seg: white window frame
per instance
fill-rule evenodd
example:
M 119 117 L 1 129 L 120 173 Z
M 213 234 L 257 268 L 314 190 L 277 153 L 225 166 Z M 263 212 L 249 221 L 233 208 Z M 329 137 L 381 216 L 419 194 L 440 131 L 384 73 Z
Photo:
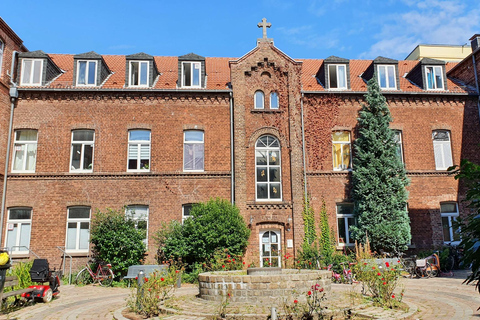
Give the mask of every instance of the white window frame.
M 283 197 L 282 190 L 282 176 L 281 147 L 279 139 L 271 135 L 263 135 L 257 139 L 255 146 L 255 197 L 256 201 L 282 201 Z M 267 184 L 268 198 L 258 198 L 258 184 Z M 279 189 L 278 191 L 280 195 L 279 198 L 272 198 L 270 191 L 270 186 L 273 184 L 278 185 Z M 270 181 L 270 168 L 278 168 L 279 181 Z M 257 155 L 262 152 L 266 154 L 267 162 L 265 165 L 259 165 L 257 162 Z M 258 173 L 259 167 L 265 168 L 265 173 L 267 176 L 266 181 L 258 181 Z M 277 152 L 278 161 L 278 165 L 270 165 L 270 152 Z M 260 140 L 264 137 L 267 137 L 267 145 Z M 279 147 L 273 147 L 271 146 L 276 143 Z M 259 146 L 260 142 L 264 146 Z M 272 140 L 270 143 L 270 138 Z
M 270 262 L 272 257 L 278 258 L 278 264 L 280 265 L 276 266 L 282 268 L 282 247 L 281 234 L 280 230 L 276 229 L 269 229 L 267 230 L 261 230 L 259 233 L 259 259 L 260 267 L 265 267 L 263 259 L 267 257 L 263 256 L 262 244 L 263 246 L 262 238 L 263 240 L 263 235 L 268 232 L 274 232 L 278 238 L 278 242 L 269 242 L 270 246 L 273 243 L 278 243 L 278 256 L 272 256 L 271 251 L 271 246 L 270 249 L 270 254 L 268 258 Z M 275 266 L 270 266 L 273 267 Z
M 446 130 L 434 130 L 432 133 L 433 146 L 434 152 L 435 164 L 436 170 L 446 170 L 453 165 L 453 158 L 452 151 L 451 138 L 450 131 Z M 448 140 L 442 141 L 444 140 L 436 140 L 436 135 L 441 132 L 447 132 Z
M 98 61 L 96 60 L 78 60 L 77 62 L 76 77 L 76 86 L 82 86 L 87 87 L 96 86 L 97 81 Z M 81 84 L 79 83 L 80 73 L 80 64 L 82 63 L 86 63 L 85 74 L 85 84 Z M 91 62 L 95 63 L 95 71 L 94 79 L 93 83 L 89 83 L 88 81 L 90 73 L 89 66 Z
M 443 67 L 441 66 L 425 66 L 425 71 L 426 89 L 429 90 L 444 90 L 444 82 Z M 432 74 L 433 78 L 432 86 L 430 88 L 429 75 L 430 74 Z M 440 81 L 437 81 L 437 77 L 440 77 Z M 441 86 L 438 85 L 440 84 Z
M 23 129 L 15 130 L 14 147 L 13 157 L 12 162 L 12 167 L 11 172 L 23 172 L 28 173 L 35 172 L 36 166 L 37 147 L 38 135 L 38 130 Z M 29 170 L 26 169 L 28 154 L 29 150 L 34 147 L 35 153 L 35 158 L 33 161 L 33 169 Z M 18 137 L 21 132 L 25 132 L 27 131 L 35 132 L 36 136 L 35 140 L 18 140 Z M 16 170 L 15 167 L 18 152 L 23 152 L 23 160 L 21 165 L 21 169 Z M 23 145 L 23 151 L 21 149 Z
M 43 66 L 44 60 L 42 59 L 22 59 L 21 85 L 39 86 L 42 84 L 43 72 Z M 31 62 L 31 65 L 29 69 L 30 75 L 29 73 L 28 79 L 25 79 L 25 73 L 27 69 L 25 65 L 27 61 Z M 34 73 L 36 66 L 39 66 L 39 76 L 40 74 L 38 81 L 34 81 Z
M 347 64 L 328 64 L 328 75 L 329 89 L 332 90 L 344 90 L 348 88 L 347 68 Z M 336 75 L 337 87 L 333 88 L 332 89 L 330 67 L 335 67 L 336 69 Z M 340 73 L 343 73 L 344 79 L 344 86 L 340 87 L 340 79 L 339 77 Z M 339 72 L 339 71 L 340 66 L 341 67 L 343 68 L 343 72 Z
M 129 63 L 129 76 L 128 81 L 129 87 L 147 87 L 149 86 L 150 74 L 150 61 L 134 60 L 130 60 Z M 132 64 L 134 63 L 138 63 L 139 67 L 138 72 L 138 84 L 133 84 L 132 73 L 132 69 L 133 71 Z M 146 82 L 145 84 L 141 84 L 142 75 L 142 64 L 146 64 Z
M 352 145 L 351 132 L 347 130 L 338 130 L 332 132 L 332 142 L 333 170 L 336 171 L 348 171 L 352 169 Z M 336 159 L 333 147 L 335 145 L 341 145 L 341 154 L 340 158 L 342 161 L 342 163 L 335 166 Z M 334 140 L 334 135 L 338 132 L 347 132 L 349 137 L 349 141 L 344 141 Z M 345 146 L 348 146 L 349 150 L 349 162 L 348 164 L 344 164 L 343 162 L 345 150 Z
M 73 206 L 67 208 L 67 216 L 65 244 L 65 251 L 73 253 L 88 253 L 90 248 L 90 238 L 91 216 L 91 208 L 86 206 Z M 76 223 L 76 229 L 75 249 L 68 249 L 68 227 L 69 223 Z M 87 249 L 80 249 L 80 236 L 81 224 L 86 222 L 88 223 L 88 234 Z M 70 210 L 75 208 L 84 208 L 89 210 L 89 218 L 69 218 Z
M 139 221 L 145 221 L 146 223 L 146 238 L 142 240 L 148 249 L 148 239 L 149 231 L 148 233 L 149 225 L 149 206 L 147 205 L 130 205 L 125 208 L 125 216 L 133 221 L 134 221 L 135 227 L 137 230 Z M 135 211 L 141 209 L 143 213 L 145 210 L 147 214 L 142 214 L 138 215 Z
M 279 108 L 279 96 L 277 92 L 271 92 L 270 95 L 270 109 L 274 110 L 278 110 Z M 272 101 L 276 101 L 276 107 L 272 105 Z
M 444 236 L 443 232 L 444 226 L 443 222 L 443 218 L 447 218 L 448 220 L 448 224 L 449 234 L 450 240 L 445 240 L 444 238 L 444 243 L 447 244 L 457 245 L 460 244 L 461 240 L 454 240 L 454 233 L 457 233 L 459 236 L 459 231 L 455 232 L 453 229 L 453 221 L 460 217 L 459 216 L 458 203 L 456 202 L 444 202 L 440 203 L 440 209 L 442 221 L 442 236 Z M 445 205 L 443 204 L 449 205 L 454 204 L 456 209 L 452 212 L 442 212 L 442 205 Z
M 379 85 L 382 90 L 395 90 L 397 89 L 396 82 L 396 73 L 395 66 L 393 65 L 377 65 L 377 77 L 378 83 Z M 385 82 L 385 86 L 381 86 L 381 71 L 379 71 L 383 68 L 384 70 Z M 393 72 L 393 83 L 390 83 L 390 72 Z
M 183 169 L 184 171 L 193 172 L 203 172 L 205 167 L 205 135 L 204 131 L 198 130 L 187 130 L 185 131 L 184 132 L 184 146 Z M 192 145 L 192 149 L 190 150 L 194 150 L 193 145 L 198 145 L 200 144 L 204 145 L 203 146 L 203 160 L 202 167 L 200 168 L 195 168 L 195 154 L 193 154 L 193 164 L 194 168 L 192 169 L 187 169 L 186 166 L 186 156 L 185 156 L 187 151 L 186 146 L 188 145 Z M 195 132 L 202 133 L 202 140 L 193 140 L 187 141 L 186 138 L 186 134 L 189 132 Z
M 259 110 L 263 110 L 265 107 L 265 96 L 263 91 L 259 90 L 256 90 L 254 94 L 254 109 Z
M 88 129 L 80 129 L 76 130 L 72 130 L 71 137 L 71 143 L 70 164 L 70 172 L 93 172 L 94 158 L 95 131 Z M 80 162 L 79 169 L 75 169 L 73 166 L 73 161 L 74 145 L 81 145 L 80 158 Z M 81 131 L 87 131 L 93 133 L 93 140 L 74 140 L 74 136 L 75 132 L 79 132 Z M 92 150 L 91 168 L 84 169 L 85 153 L 85 146 L 91 146 Z
M 353 213 L 353 203 L 338 203 L 336 204 L 337 228 L 337 240 L 338 246 L 351 246 L 355 245 L 355 242 L 350 239 L 350 234 L 349 230 L 350 226 L 348 220 L 349 219 L 355 219 L 355 215 Z M 344 243 L 340 242 L 340 225 L 338 222 L 339 219 L 343 219 L 345 227 L 344 234 L 345 232 L 345 236 Z M 342 206 L 351 206 L 352 208 L 352 212 L 351 214 L 347 214 L 339 213 L 339 207 L 341 207 Z M 356 219 L 353 224 L 356 225 Z
M 403 141 L 403 134 L 401 130 L 393 130 L 394 134 L 394 142 L 396 146 L 397 150 L 401 151 L 400 152 L 400 159 L 403 164 L 405 163 L 404 160 Z
M 182 224 L 184 224 L 184 221 L 187 219 L 191 218 L 191 216 L 190 212 L 192 209 L 194 204 L 193 203 L 189 203 L 187 204 L 183 204 L 182 207 Z M 187 207 L 191 208 L 188 210 L 188 216 L 185 212 L 186 207 Z
M 182 87 L 197 88 L 201 88 L 202 84 L 202 64 L 201 62 L 187 61 L 182 61 Z M 185 65 L 190 63 L 191 67 L 191 74 L 190 83 L 188 84 L 184 82 L 186 82 L 185 69 Z M 193 69 L 198 67 L 199 73 L 198 85 L 194 85 L 193 83 L 194 83 Z
M 150 130 L 142 129 L 134 129 L 128 131 L 128 138 L 127 161 L 127 172 L 149 172 L 151 165 L 151 140 L 152 138 Z M 137 167 L 134 169 L 129 169 L 130 153 L 130 146 L 137 146 L 137 155 L 136 159 L 137 163 Z M 137 132 L 139 131 L 144 131 L 149 133 L 149 140 L 130 140 L 130 134 L 133 132 Z M 142 146 L 148 146 L 148 168 L 142 167 L 141 163 L 142 159 Z
M 3 64 L 3 60 L 4 50 L 5 45 L 2 39 L 0 39 L 0 78 L 2 77 L 2 73 L 3 67 L 2 69 Z
M 31 240 L 32 222 L 32 216 L 33 212 L 32 208 L 26 207 L 13 207 L 8 209 L 8 216 L 5 235 L 5 243 L 8 248 L 9 245 L 10 252 L 14 255 L 19 255 L 28 254 Z M 30 210 L 30 219 L 11 219 L 11 211 L 16 209 L 23 210 Z M 25 227 L 25 225 L 30 225 L 30 233 L 28 243 L 25 247 L 27 247 L 27 249 L 20 247 L 22 239 L 21 237 L 22 227 Z M 8 239 L 9 231 L 13 231 L 15 223 L 17 226 L 17 233 L 15 237 L 15 244 L 12 246 L 9 242 L 8 244 Z M 15 249 L 11 249 L 15 247 Z

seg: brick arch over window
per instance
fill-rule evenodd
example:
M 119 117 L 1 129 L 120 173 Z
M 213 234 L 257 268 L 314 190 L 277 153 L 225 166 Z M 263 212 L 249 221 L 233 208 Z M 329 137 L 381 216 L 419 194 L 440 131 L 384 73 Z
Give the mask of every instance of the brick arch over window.
M 277 138 L 280 142 L 281 148 L 284 147 L 290 148 L 290 146 L 288 143 L 287 139 L 282 135 L 281 134 L 277 128 L 271 127 L 264 127 L 256 130 L 250 135 L 248 142 L 247 147 L 251 148 L 252 146 L 254 149 L 256 141 L 262 136 L 265 135 L 271 135 Z

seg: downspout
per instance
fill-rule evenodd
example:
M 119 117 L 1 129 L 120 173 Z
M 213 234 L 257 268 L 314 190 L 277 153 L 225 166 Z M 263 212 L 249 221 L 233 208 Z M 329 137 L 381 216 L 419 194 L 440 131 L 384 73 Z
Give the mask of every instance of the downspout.
M 301 98 L 301 115 L 302 135 L 302 142 L 303 162 L 304 182 L 304 195 L 305 201 L 307 198 L 307 185 L 306 166 L 306 153 L 305 148 L 306 150 L 305 143 L 305 138 L 304 119 L 304 110 L 303 106 L 304 94 L 302 91 Z
M 11 105 L 9 125 L 7 142 L 7 146 L 5 162 L 2 200 L 0 218 L 0 245 L 3 240 L 3 230 L 5 210 L 6 197 L 7 183 L 8 171 L 10 155 L 10 150 L 13 122 L 14 111 L 16 99 L 18 98 L 18 93 L 17 84 L 13 81 L 13 77 L 15 65 L 15 56 L 19 53 L 16 51 L 12 51 L 12 58 L 10 76 L 11 87 L 10 90 L 10 97 Z
M 230 133 L 231 137 L 230 141 L 231 157 L 231 203 L 234 204 L 235 200 L 234 195 L 235 197 L 234 189 L 235 181 L 234 160 L 234 125 L 233 104 L 233 92 L 230 92 Z

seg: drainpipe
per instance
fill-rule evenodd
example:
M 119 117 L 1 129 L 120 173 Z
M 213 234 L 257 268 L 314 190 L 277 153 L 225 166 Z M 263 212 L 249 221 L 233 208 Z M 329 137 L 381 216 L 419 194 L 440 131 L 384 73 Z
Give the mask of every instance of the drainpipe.
M 4 175 L 3 188 L 1 209 L 0 218 L 0 245 L 3 240 L 3 230 L 5 210 L 7 183 L 8 172 L 10 153 L 11 138 L 12 134 L 13 122 L 13 117 L 14 113 L 15 103 L 18 97 L 18 93 L 17 84 L 13 81 L 13 77 L 15 64 L 15 56 L 19 53 L 16 51 L 12 51 L 12 58 L 10 76 L 11 87 L 10 90 L 10 97 L 11 105 L 9 125 L 7 142 L 7 146 L 5 162 Z
M 231 200 L 232 206 L 235 202 L 235 201 L 234 197 L 235 196 L 234 189 L 235 181 L 234 160 L 234 125 L 233 104 L 233 92 L 230 92 L 230 133 L 231 137 L 230 141 L 231 157 Z
M 306 167 L 306 153 L 305 138 L 304 119 L 304 110 L 303 106 L 304 94 L 302 91 L 301 98 L 301 115 L 302 135 L 302 143 L 303 161 L 304 181 L 304 193 L 305 201 L 307 198 L 307 186 Z

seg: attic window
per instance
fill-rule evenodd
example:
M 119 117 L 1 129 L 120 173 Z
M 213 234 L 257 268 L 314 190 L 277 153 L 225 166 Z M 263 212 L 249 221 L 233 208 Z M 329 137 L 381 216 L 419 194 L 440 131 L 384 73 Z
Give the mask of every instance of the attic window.
M 329 83 L 329 88 L 332 89 L 347 89 L 346 70 L 346 65 L 340 64 L 342 65 L 336 64 L 338 65 L 332 64 L 328 66 L 328 70 L 329 76 L 328 75 Z
M 147 61 L 130 61 L 129 66 L 129 86 L 148 86 L 149 80 L 149 62 Z
M 201 62 L 182 62 L 182 87 L 200 87 L 201 85 Z
M 41 85 L 42 75 L 43 63 L 43 59 L 23 59 L 22 64 L 22 68 L 21 85 Z
M 442 90 L 443 88 L 443 68 L 440 66 L 426 66 L 425 69 L 426 78 L 427 90 Z
M 77 63 L 77 85 L 82 86 L 95 86 L 96 84 L 97 65 L 97 61 L 87 60 L 79 60 Z
M 379 85 L 381 89 L 396 89 L 396 83 L 395 66 L 391 65 L 378 65 L 377 69 L 378 71 L 378 79 Z

